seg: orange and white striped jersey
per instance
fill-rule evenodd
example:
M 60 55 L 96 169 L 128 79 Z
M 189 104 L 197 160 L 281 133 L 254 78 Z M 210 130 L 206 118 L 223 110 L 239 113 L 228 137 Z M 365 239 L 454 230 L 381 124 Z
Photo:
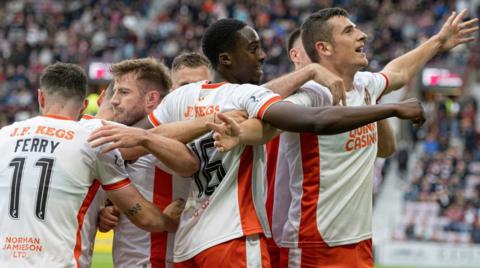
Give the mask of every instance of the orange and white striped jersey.
M 113 252 L 113 259 L 115 267 L 119 268 L 140 267 L 149 267 L 153 268 L 166 267 L 173 267 L 173 257 L 174 233 L 160 232 L 153 233 L 145 231 L 137 227 L 122 213 L 119 218 L 119 223 L 114 229 Z M 172 171 L 165 166 L 152 155 L 148 155 L 140 158 L 131 164 L 127 164 L 127 171 L 132 181 L 140 193 L 149 201 L 157 205 L 161 211 L 174 200 L 180 198 L 186 199 L 191 186 L 191 178 L 186 178 L 174 175 Z
M 96 192 L 101 185 L 105 191 L 118 189 L 130 184 L 120 153 L 116 150 L 104 155 L 100 153 L 101 147 L 94 150 L 86 141 L 91 131 L 85 128 L 78 122 L 54 115 L 36 117 L 4 127 L 0 131 L 0 145 L 4 152 L 1 157 L 0 170 L 0 206 L 0 227 L 2 231 L 0 235 L 0 262 L 2 267 L 80 267 L 79 259 L 82 249 L 81 232 L 85 214 Z
M 82 243 L 81 248 L 81 254 L 79 257 L 79 261 L 80 267 L 91 267 L 92 265 L 93 252 L 98 223 L 98 215 L 102 207 L 104 207 L 105 203 L 107 199 L 105 191 L 101 187 L 97 187 L 96 191 L 92 193 L 94 196 L 92 201 L 86 210 L 80 234 Z M 102 126 L 101 120 L 94 117 L 90 115 L 83 115 L 79 123 L 88 130 L 92 131 Z M 94 183 L 99 184 L 98 179 Z
M 239 146 L 226 153 L 221 153 L 215 149 L 212 133 L 208 133 L 188 145 L 200 161 L 200 170 L 194 175 L 194 179 L 175 239 L 174 261 L 179 262 L 187 260 L 204 250 L 221 243 L 240 237 L 260 233 L 270 236 L 264 203 L 265 153 L 265 146 Z M 223 112 L 231 110 L 245 110 L 251 118 L 256 117 L 261 119 L 265 110 L 272 104 L 280 100 L 279 96 L 267 89 L 258 86 L 247 84 L 242 85 L 225 83 L 211 84 L 202 81 L 184 86 L 168 94 L 150 117 L 152 124 L 165 123 L 182 120 L 186 120 L 218 112 Z
M 273 233 L 281 246 L 293 248 L 302 247 L 334 246 L 350 244 L 371 238 L 373 167 L 377 151 L 377 132 L 376 123 L 372 123 L 354 130 L 336 135 L 322 136 L 306 133 L 296 133 L 286 132 L 281 134 L 281 143 L 279 155 L 284 156 L 288 163 L 290 178 L 277 173 L 276 188 L 289 187 L 292 199 L 288 207 L 277 205 L 281 200 L 282 196 L 275 197 L 274 212 L 274 227 L 276 220 L 282 221 L 287 214 L 287 219 L 279 233 Z M 354 89 L 347 93 L 347 106 L 360 106 L 365 105 L 365 91 L 368 90 L 373 101 L 381 97 L 388 85 L 388 81 L 384 75 L 378 73 L 358 72 L 354 78 Z M 314 82 L 310 81 L 285 100 L 296 104 L 311 107 L 332 106 L 332 98 L 328 89 Z

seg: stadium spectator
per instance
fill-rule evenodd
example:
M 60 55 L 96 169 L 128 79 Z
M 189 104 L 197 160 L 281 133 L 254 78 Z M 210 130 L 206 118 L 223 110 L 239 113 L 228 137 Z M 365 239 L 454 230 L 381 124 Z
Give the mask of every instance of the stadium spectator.
M 145 0 L 137 1 L 123 0 L 119 1 L 107 0 L 98 1 L 92 0 L 63 1 L 51 0 L 36 1 L 30 0 L 7 1 L 0 8 L 0 13 L 5 14 L 0 21 L 0 117 L 12 123 L 17 112 L 30 115 L 35 114 L 37 104 L 33 101 L 26 107 L 5 104 L 5 100 L 19 88 L 16 84 L 6 80 L 21 65 L 24 69 L 24 75 L 27 79 L 26 88 L 32 95 L 36 94 L 38 76 L 45 66 L 56 61 L 70 62 L 79 64 L 86 68 L 91 61 L 114 62 L 134 57 L 152 56 L 165 61 L 168 66 L 181 51 L 199 51 L 201 37 L 208 25 L 220 18 L 235 17 L 250 23 L 257 29 L 268 57 L 265 62 L 264 75 L 266 81 L 285 73 L 289 70 L 289 62 L 283 49 L 287 34 L 300 25 L 303 19 L 313 11 L 327 7 L 334 3 L 342 6 L 353 15 L 352 20 L 371 37 L 372 43 L 368 45 L 367 58 L 371 59 L 370 67 L 371 71 L 377 71 L 391 59 L 416 46 L 439 28 L 441 19 L 450 10 L 455 9 L 455 5 L 438 0 L 416 2 L 410 1 L 402 1 L 394 4 L 390 1 L 367 1 L 359 0 L 319 1 L 309 4 L 305 1 L 262 1 L 244 0 L 240 2 L 231 0 L 219 1 L 165 1 L 161 8 L 152 13 L 154 1 Z M 457 66 L 464 65 L 466 58 L 460 53 L 456 53 L 455 60 L 446 61 L 445 56 L 435 59 Z M 472 12 L 480 7 L 471 7 Z
M 480 243 L 479 239 L 480 199 L 480 159 L 474 157 L 479 149 L 471 144 L 471 139 L 478 139 L 478 133 L 468 133 L 475 129 L 476 115 L 476 103 L 474 99 L 468 96 L 457 100 L 459 105 L 457 114 L 450 119 L 450 126 L 459 125 L 461 130 L 457 132 L 451 126 L 446 130 L 439 130 L 444 127 L 439 121 L 445 119 L 446 103 L 453 103 L 443 96 L 436 103 L 436 113 L 434 117 L 434 121 L 430 122 L 430 130 L 424 143 L 424 153 L 418 159 L 416 164 L 410 172 L 409 185 L 404 194 L 404 206 L 405 220 L 399 224 L 395 239 L 407 239 L 448 242 L 447 241 Z M 432 144 L 439 143 L 439 140 L 444 140 L 444 146 L 432 146 Z M 461 143 L 453 143 L 457 139 Z M 462 126 L 462 122 L 469 121 Z

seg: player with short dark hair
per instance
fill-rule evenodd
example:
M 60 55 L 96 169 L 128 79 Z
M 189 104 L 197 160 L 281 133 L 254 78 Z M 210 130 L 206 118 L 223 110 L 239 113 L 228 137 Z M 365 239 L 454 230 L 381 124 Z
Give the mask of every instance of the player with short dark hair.
M 279 155 L 286 157 L 289 169 L 289 179 L 282 175 L 277 178 L 276 185 L 290 190 L 291 198 L 290 204 L 282 205 L 274 204 L 274 215 L 287 215 L 285 223 L 280 224 L 275 238 L 280 245 L 289 249 L 288 267 L 373 267 L 373 261 L 371 241 L 371 227 L 373 163 L 377 154 L 377 125 L 372 123 L 347 132 L 329 136 L 308 134 L 286 133 L 282 134 Z M 355 27 L 344 10 L 337 8 L 328 8 L 312 14 L 302 26 L 302 40 L 311 60 L 322 65 L 335 74 L 342 78 L 347 90 L 347 106 L 352 107 L 368 107 L 368 95 L 375 102 L 385 94 L 402 86 L 422 68 L 425 63 L 439 51 L 444 51 L 473 39 L 470 35 L 478 30 L 477 19 L 461 22 L 466 11 L 451 15 L 439 32 L 418 48 L 390 62 L 381 73 L 358 72 L 369 63 L 363 52 L 366 35 Z M 332 105 L 329 89 L 311 81 L 304 85 L 293 95 L 286 99 L 290 102 L 307 107 L 326 107 Z M 275 200 L 284 203 L 284 194 Z M 240 133 L 253 133 L 244 129 Z M 274 216 L 274 230 L 276 225 Z
M 204 56 L 198 53 L 193 52 L 189 53 L 183 53 L 174 58 L 171 70 L 172 86 L 171 91 L 179 87 L 190 83 L 199 81 L 204 80 L 211 80 L 211 65 L 208 59 Z
M 232 19 L 222 19 L 211 25 L 205 34 L 202 43 L 204 53 L 216 67 L 213 82 L 200 82 L 187 85 L 170 93 L 149 118 L 158 125 L 175 121 L 192 119 L 203 114 L 239 109 L 245 109 L 251 118 L 258 118 L 283 129 L 321 133 L 336 133 L 355 128 L 364 124 L 395 115 L 405 118 L 423 120 L 422 110 L 417 101 L 408 101 L 401 104 L 380 105 L 376 107 L 344 108 L 344 107 L 308 109 L 281 101 L 278 95 L 265 88 L 246 83 L 259 83 L 263 73 L 262 68 L 265 54 L 261 48 L 257 33 L 250 27 Z M 184 211 L 179 229 L 176 234 L 174 260 L 180 267 L 217 266 L 224 262 L 241 267 L 269 267 L 264 236 L 270 234 L 263 201 L 263 168 L 264 146 L 240 146 L 224 154 L 214 148 L 213 133 L 208 133 L 188 145 L 200 163 L 200 168 L 193 178 L 195 183 L 190 192 L 188 204 Z M 222 47 L 213 45 L 217 40 L 231 40 L 231 45 Z M 122 143 L 135 137 L 122 135 L 117 141 Z
M 91 132 L 76 121 L 88 103 L 85 99 L 87 82 L 86 74 L 81 68 L 73 64 L 57 63 L 46 68 L 42 74 L 38 94 L 39 107 L 42 115 L 0 129 L 0 144 L 3 151 L 0 167 L 0 215 L 2 250 L 0 254 L 0 262 L 7 267 L 76 267 L 80 265 L 78 260 L 82 250 L 81 231 L 86 210 L 93 199 L 93 192 L 101 186 L 107 193 L 108 197 L 138 226 L 150 231 L 175 231 L 184 203 L 180 201 L 176 202 L 162 213 L 152 204 L 146 201 L 131 184 L 118 151 L 102 154 L 87 143 L 87 137 Z
M 251 118 L 256 117 L 279 127 L 299 131 L 314 131 L 318 133 L 333 133 L 346 130 L 358 123 L 358 127 L 370 120 L 374 121 L 390 116 L 387 106 L 350 108 L 307 109 L 280 101 L 276 95 L 266 89 L 245 83 L 259 83 L 263 74 L 262 65 L 266 55 L 261 48 L 258 36 L 252 28 L 240 22 L 225 18 L 211 25 L 203 37 L 202 46 L 205 54 L 215 66 L 214 83 L 200 83 L 189 85 L 171 93 L 154 113 L 159 122 L 167 122 L 171 120 L 183 120 L 195 114 L 178 114 L 193 104 L 197 97 L 204 98 L 202 105 L 218 106 L 221 112 L 231 107 L 246 109 Z M 265 246 L 262 238 L 264 233 L 269 234 L 265 212 L 263 206 L 260 188 L 263 183 L 262 167 L 257 159 L 263 155 L 263 147 L 259 146 L 237 148 L 225 155 L 210 150 L 206 144 L 213 146 L 212 134 L 207 134 L 190 145 L 194 152 L 198 152 L 201 168 L 195 177 L 196 184 L 190 196 L 192 204 L 198 204 L 185 209 L 177 236 L 175 251 L 175 260 L 185 265 L 198 265 L 201 260 L 206 260 L 214 266 L 215 261 L 210 254 L 234 254 L 224 248 L 228 245 L 240 249 L 247 243 L 246 251 L 253 250 L 257 255 L 259 265 L 266 259 L 259 257 L 265 255 Z M 417 102 L 405 103 L 411 113 L 406 117 L 422 119 L 422 111 Z M 213 46 L 221 39 L 230 40 L 231 45 L 223 47 Z M 329 125 L 329 109 L 335 114 L 337 126 Z M 236 202 L 248 202 L 243 198 L 252 195 L 252 206 Z M 219 164 L 215 169 L 208 167 L 214 162 Z M 237 187 L 232 189 L 224 188 L 233 183 Z M 256 248 L 249 249 L 248 244 L 257 244 Z M 244 207 L 239 212 L 234 211 L 237 206 Z M 245 191 L 253 191 L 245 196 Z

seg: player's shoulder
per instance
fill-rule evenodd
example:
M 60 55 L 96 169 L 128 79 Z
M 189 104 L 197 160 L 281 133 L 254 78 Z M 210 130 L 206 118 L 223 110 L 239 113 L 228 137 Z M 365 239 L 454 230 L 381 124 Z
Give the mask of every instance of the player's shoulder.
M 314 96 L 318 97 L 318 96 L 323 98 L 321 99 L 332 100 L 332 95 L 329 89 L 326 87 L 312 80 L 310 80 L 301 86 L 296 92 L 298 94 L 305 94 Z
M 102 126 L 102 120 L 96 118 L 86 119 L 82 118 L 79 122 L 79 125 L 83 127 L 86 131 L 90 132 Z
M 365 71 L 361 71 L 363 72 L 357 72 L 354 77 L 354 84 L 357 85 L 364 85 L 369 84 L 372 79 L 375 79 L 377 75 L 379 75 L 380 74 L 376 73 Z
M 330 92 L 328 88 L 312 80 L 311 80 L 309 81 L 308 81 L 299 88 L 299 90 L 309 91 L 320 92 Z
M 201 81 L 190 83 L 179 87 L 170 92 L 167 96 L 172 95 L 186 95 L 193 91 L 197 91 L 201 89 L 202 89 L 202 85 L 206 84 L 209 82 L 206 80 L 201 80 Z
M 108 124 L 122 125 L 122 124 L 115 122 L 101 119 L 95 118 L 83 118 L 79 121 L 79 125 L 86 129 L 88 131 L 92 131 L 104 125 L 103 121 L 104 122 Z

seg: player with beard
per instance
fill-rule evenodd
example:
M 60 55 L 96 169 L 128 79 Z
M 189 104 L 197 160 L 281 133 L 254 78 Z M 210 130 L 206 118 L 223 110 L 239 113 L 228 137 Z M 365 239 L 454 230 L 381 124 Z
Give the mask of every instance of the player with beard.
M 178 217 L 183 207 L 183 202 L 176 202 L 162 213 L 158 208 L 144 199 L 132 185 L 125 170 L 118 151 L 102 154 L 87 143 L 87 138 L 91 131 L 76 121 L 87 105 L 86 97 L 87 76 L 79 66 L 63 63 L 57 63 L 47 67 L 41 75 L 38 99 L 41 115 L 0 129 L 0 137 L 1 148 L 6 151 L 2 156 L 4 160 L 0 167 L 0 190 L 4 198 L 0 199 L 0 210 L 5 216 L 0 220 L 2 248 L 0 255 L 1 263 L 7 267 L 66 267 L 80 266 L 79 257 L 82 251 L 81 231 L 85 213 L 93 198 L 92 193 L 101 186 L 105 190 L 108 197 L 138 226 L 149 231 L 173 231 L 177 228 Z
M 307 108 L 281 101 L 278 95 L 264 88 L 252 84 L 259 84 L 263 73 L 262 68 L 265 57 L 257 33 L 245 23 L 231 19 L 222 19 L 211 25 L 207 30 L 203 38 L 202 45 L 204 53 L 210 60 L 215 71 L 213 82 L 204 81 L 187 85 L 176 90 L 168 95 L 150 117 L 156 124 L 191 119 L 206 113 L 236 109 L 245 109 L 250 117 L 262 119 L 276 127 L 288 130 L 330 134 L 338 133 L 392 116 L 423 121 L 423 112 L 417 100 L 411 100 L 398 104 L 379 105 L 368 107 L 357 107 Z M 179 263 L 179 267 L 195 267 L 220 266 L 225 261 L 233 267 L 269 267 L 264 235 L 270 235 L 263 202 L 264 154 L 263 146 L 240 146 L 229 152 L 222 153 L 214 149 L 214 141 L 211 132 L 189 144 L 189 147 L 200 163 L 200 169 L 194 176 L 194 183 L 176 235 L 174 261 Z M 115 133 L 110 127 L 110 133 L 106 135 L 105 129 L 95 134 L 92 139 L 98 136 L 106 136 L 103 141 L 114 140 L 113 148 L 117 146 L 130 146 L 144 143 L 143 138 L 127 132 Z
M 328 136 L 320 136 L 287 132 L 282 134 L 279 154 L 286 157 L 289 169 L 290 178 L 279 176 L 275 182 L 278 187 L 290 192 L 291 200 L 289 206 L 275 204 L 274 209 L 273 229 L 280 231 L 276 234 L 276 240 L 281 246 L 289 248 L 288 267 L 373 267 L 371 240 L 372 184 L 374 158 L 377 153 L 377 126 L 373 123 L 349 132 Z M 348 18 L 348 14 L 342 8 L 323 9 L 311 15 L 302 26 L 302 39 L 305 50 L 311 60 L 320 63 L 328 69 L 341 77 L 347 89 L 347 106 L 366 106 L 366 96 L 370 95 L 376 102 L 383 95 L 404 85 L 422 68 L 427 61 L 440 51 L 446 51 L 456 46 L 473 40 L 470 35 L 478 30 L 477 19 L 461 22 L 466 11 L 452 14 L 438 33 L 416 49 L 390 62 L 381 73 L 358 72 L 369 63 L 362 51 L 366 37 Z M 307 107 L 323 107 L 332 105 L 328 89 L 309 81 L 287 100 Z M 216 138 L 225 138 L 225 130 L 220 130 Z M 237 140 L 248 139 L 239 135 Z M 241 133 L 253 133 L 244 129 Z M 284 216 L 277 219 L 276 215 Z M 233 132 L 241 132 L 237 129 Z

